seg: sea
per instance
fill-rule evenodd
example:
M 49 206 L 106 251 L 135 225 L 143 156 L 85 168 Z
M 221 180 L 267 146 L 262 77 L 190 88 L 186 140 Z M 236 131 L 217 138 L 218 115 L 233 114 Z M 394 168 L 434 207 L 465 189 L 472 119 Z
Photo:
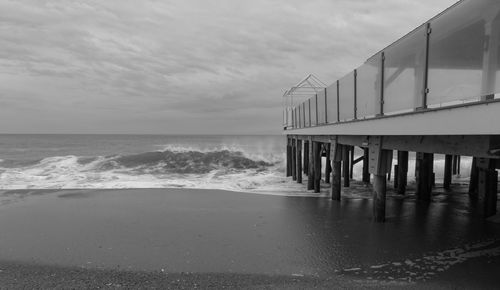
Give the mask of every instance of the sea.
M 342 188 L 342 202 L 330 201 L 328 184 L 322 183 L 320 193 L 314 193 L 285 175 L 285 136 L 143 135 L 7 135 L 0 135 L 0 271 L 12 270 L 5 262 L 69 267 L 73 269 L 112 269 L 164 273 L 232 273 L 278 275 L 290 277 L 312 277 L 336 286 L 324 288 L 346 288 L 398 286 L 414 286 L 418 288 L 462 288 L 498 289 L 500 264 L 500 219 L 485 221 L 476 205 L 469 200 L 466 187 L 471 158 L 462 157 L 460 174 L 454 174 L 452 190 L 444 190 L 440 184 L 444 163 L 442 155 L 436 154 L 434 168 L 436 182 L 431 203 L 420 203 L 415 195 L 414 170 L 414 154 L 410 154 L 408 191 L 405 196 L 397 195 L 390 180 L 387 187 L 386 224 L 372 223 L 372 187 L 361 181 L 362 161 L 355 165 L 350 188 Z M 355 158 L 363 153 L 357 149 Z
M 272 136 L 174 135 L 61 135 L 39 134 L 24 135 L 4 134 L 0 136 L 0 189 L 84 189 L 95 188 L 104 189 L 127 188 L 188 188 L 232 190 L 230 191 L 281 193 L 300 190 L 300 188 L 287 180 L 284 175 L 285 165 L 285 137 L 280 135 Z
M 0 189 L 8 190 L 17 189 L 101 189 L 134 188 L 176 188 L 215 189 L 281 195 L 300 195 L 307 194 L 302 186 L 285 177 L 285 153 L 286 137 L 281 135 L 136 135 L 23 134 L 0 134 Z M 471 159 L 462 158 L 462 176 L 455 176 L 455 182 L 467 183 Z M 436 155 L 435 171 L 437 180 L 442 179 L 444 163 L 443 156 Z M 409 181 L 414 175 L 414 156 L 410 154 Z M 354 169 L 354 178 L 360 178 L 362 170 L 361 162 Z M 359 156 L 363 153 L 358 149 L 355 156 Z

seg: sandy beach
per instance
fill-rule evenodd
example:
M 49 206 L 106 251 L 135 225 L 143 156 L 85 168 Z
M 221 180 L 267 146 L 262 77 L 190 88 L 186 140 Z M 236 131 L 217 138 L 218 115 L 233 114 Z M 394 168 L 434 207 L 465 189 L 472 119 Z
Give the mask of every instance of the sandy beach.
M 29 190 L 1 191 L 0 199 L 0 288 L 117 288 L 267 288 L 299 289 L 308 288 L 396 287 L 471 288 L 494 288 L 500 281 L 497 274 L 500 269 L 500 224 L 484 220 L 469 205 L 467 196 L 458 188 L 454 193 L 437 193 L 432 204 L 417 203 L 411 194 L 405 198 L 390 195 L 387 203 L 388 221 L 384 224 L 371 223 L 371 199 L 362 184 L 355 183 L 352 190 L 362 193 L 336 204 L 325 197 L 286 197 L 213 190 L 166 189 L 100 190 Z

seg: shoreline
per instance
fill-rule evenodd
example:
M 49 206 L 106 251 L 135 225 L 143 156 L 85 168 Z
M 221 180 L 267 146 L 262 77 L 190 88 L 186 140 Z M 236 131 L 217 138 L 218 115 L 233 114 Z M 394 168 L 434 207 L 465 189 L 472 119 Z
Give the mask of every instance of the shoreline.
M 44 192 L 50 193 L 64 191 L 123 191 L 146 190 L 163 190 L 168 191 L 172 190 L 201 191 L 216 191 L 267 196 L 296 197 L 325 198 L 330 198 L 330 184 L 322 182 L 320 186 L 321 191 L 318 194 L 306 189 L 307 180 L 307 176 L 304 176 L 302 184 L 294 183 L 295 186 L 302 187 L 300 191 L 287 191 L 280 192 L 269 190 L 257 190 L 253 191 L 249 190 L 222 189 L 216 188 L 186 187 L 182 186 L 176 187 L 134 187 L 112 188 L 34 188 L 6 189 L 0 188 L 0 194 L 11 193 Z M 351 180 L 350 187 L 342 188 L 342 199 L 372 199 L 372 183 L 367 184 L 358 180 Z M 452 193 L 465 193 L 468 189 L 468 183 L 462 181 L 458 181 L 451 184 L 451 190 L 446 190 L 440 186 L 435 187 L 432 193 L 432 197 L 437 197 Z M 392 182 L 387 184 L 387 198 L 406 199 L 413 199 L 415 195 L 416 185 L 415 181 L 408 181 L 407 190 L 406 195 L 399 195 L 392 187 Z
M 98 289 L 134 288 L 181 289 L 192 289 L 196 288 L 203 289 L 209 288 L 216 289 L 250 289 L 260 288 L 287 289 L 294 288 L 298 289 L 311 288 L 324 284 L 323 280 L 313 277 L 284 276 L 256 274 L 228 273 L 170 273 L 159 271 L 129 271 L 121 269 L 95 269 L 62 266 L 0 261 L 0 288 L 14 289 L 23 288 L 50 288 L 65 289 L 69 288 L 80 289 Z
M 176 273 L 157 271 L 132 271 L 121 269 L 106 269 L 73 267 L 54 265 L 47 265 L 32 263 L 24 263 L 0 260 L 0 289 L 24 289 L 28 288 L 39 289 L 114 289 L 118 288 L 133 289 L 293 289 L 397 289 L 403 287 L 410 289 L 496 289 L 500 279 L 496 276 L 500 268 L 500 257 L 487 259 L 481 258 L 471 259 L 430 280 L 407 283 L 390 280 L 380 281 L 360 278 L 348 275 L 323 278 L 311 276 L 281 275 L 275 275 L 240 273 L 207 273 L 185 272 Z
M 412 196 L 388 198 L 388 222 L 382 225 L 373 224 L 370 219 L 371 200 L 368 196 L 347 198 L 338 203 L 324 197 L 282 196 L 215 190 L 177 188 L 169 189 L 0 190 L 0 288 L 14 286 L 33 288 L 88 288 L 105 287 L 201 288 L 300 289 L 308 288 L 327 289 L 334 287 L 349 288 L 426 287 L 447 289 L 465 285 L 469 288 L 492 288 L 500 282 L 494 273 L 500 270 L 500 224 L 482 220 L 476 213 L 469 211 L 465 194 L 457 192 L 434 195 L 435 202 L 427 205 L 417 202 Z M 2 205 L 6 193 L 14 202 Z

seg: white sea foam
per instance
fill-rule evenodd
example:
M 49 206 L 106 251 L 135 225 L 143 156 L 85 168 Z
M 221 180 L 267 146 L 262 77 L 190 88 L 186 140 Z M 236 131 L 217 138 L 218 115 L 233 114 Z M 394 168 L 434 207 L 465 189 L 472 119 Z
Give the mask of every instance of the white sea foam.
M 264 143 L 259 146 L 252 143 L 251 150 L 240 144 L 231 144 L 209 145 L 189 145 L 178 143 L 180 144 L 157 145 L 160 152 L 165 151 L 169 151 L 178 153 L 195 152 L 207 153 L 212 152 L 222 151 L 237 152 L 241 152 L 244 156 L 253 160 L 259 160 L 268 162 L 273 163 L 282 162 L 286 156 L 284 152 L 279 154 L 275 153 L 272 149 L 273 145 L 267 145 Z
M 135 166 L 127 167 L 119 164 L 120 159 L 116 156 L 110 157 L 98 157 L 88 162 L 79 162 L 80 158 L 75 155 L 51 157 L 45 158 L 33 165 L 21 167 L 9 168 L 0 167 L 1 176 L 0 181 L 0 189 L 74 189 L 97 188 L 101 189 L 124 188 L 187 188 L 216 189 L 247 192 L 270 193 L 284 195 L 303 195 L 303 187 L 284 177 L 282 158 L 271 155 L 267 158 L 256 154 L 253 160 L 257 162 L 269 162 L 267 166 L 256 168 L 225 168 L 220 166 L 208 172 L 198 173 L 190 173 L 160 172 L 168 164 L 162 160 L 155 164 L 139 163 Z M 170 146 L 169 150 L 173 152 L 190 152 L 198 148 L 190 148 L 176 149 Z M 229 151 L 229 148 L 216 148 Z M 247 158 L 250 154 L 243 153 Z M 209 150 L 205 152 L 215 152 Z
M 319 196 L 304 190 L 304 186 L 294 182 L 284 176 L 285 166 L 285 155 L 281 151 L 266 149 L 266 145 L 247 148 L 240 144 L 232 145 L 228 144 L 207 146 L 179 144 L 161 145 L 161 150 L 133 155 L 84 158 L 73 155 L 51 157 L 45 158 L 35 164 L 16 167 L 3 167 L 0 162 L 0 189 L 75 189 L 96 188 L 102 189 L 113 188 L 189 188 L 214 189 L 282 195 Z M 462 177 L 454 176 L 454 182 L 466 182 L 469 176 L 470 158 L 462 158 Z M 436 158 L 434 169 L 437 181 L 442 179 L 444 164 L 443 158 Z M 354 179 L 360 179 L 362 174 L 362 165 L 359 163 L 354 166 Z M 410 181 L 414 175 L 414 161 L 410 160 L 408 176 Z M 394 158 L 393 165 L 398 162 Z
M 378 265 L 367 266 L 356 268 L 343 269 L 342 272 L 360 275 L 369 275 L 371 278 L 370 280 L 378 280 L 380 282 L 396 279 L 402 281 L 407 281 L 409 282 L 428 279 L 440 272 L 446 271 L 453 266 L 465 262 L 470 259 L 481 257 L 495 257 L 500 256 L 500 247 L 499 240 L 495 239 L 488 239 L 490 240 L 480 241 L 459 247 L 432 253 L 429 253 L 422 257 L 414 260 L 407 259 L 403 261 L 394 262 Z M 377 277 L 377 279 L 373 279 L 373 277 Z

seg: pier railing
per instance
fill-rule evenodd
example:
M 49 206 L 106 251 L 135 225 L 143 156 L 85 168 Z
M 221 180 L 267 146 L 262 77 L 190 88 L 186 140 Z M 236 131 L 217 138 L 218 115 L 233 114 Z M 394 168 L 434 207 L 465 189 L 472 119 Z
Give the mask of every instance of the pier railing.
M 500 0 L 462 0 L 371 57 L 364 64 L 305 101 L 284 109 L 284 129 L 295 129 L 368 119 L 378 118 L 384 116 L 466 104 L 487 102 L 500 97 L 496 94 L 500 92 L 500 76 L 497 72 L 500 67 Z

